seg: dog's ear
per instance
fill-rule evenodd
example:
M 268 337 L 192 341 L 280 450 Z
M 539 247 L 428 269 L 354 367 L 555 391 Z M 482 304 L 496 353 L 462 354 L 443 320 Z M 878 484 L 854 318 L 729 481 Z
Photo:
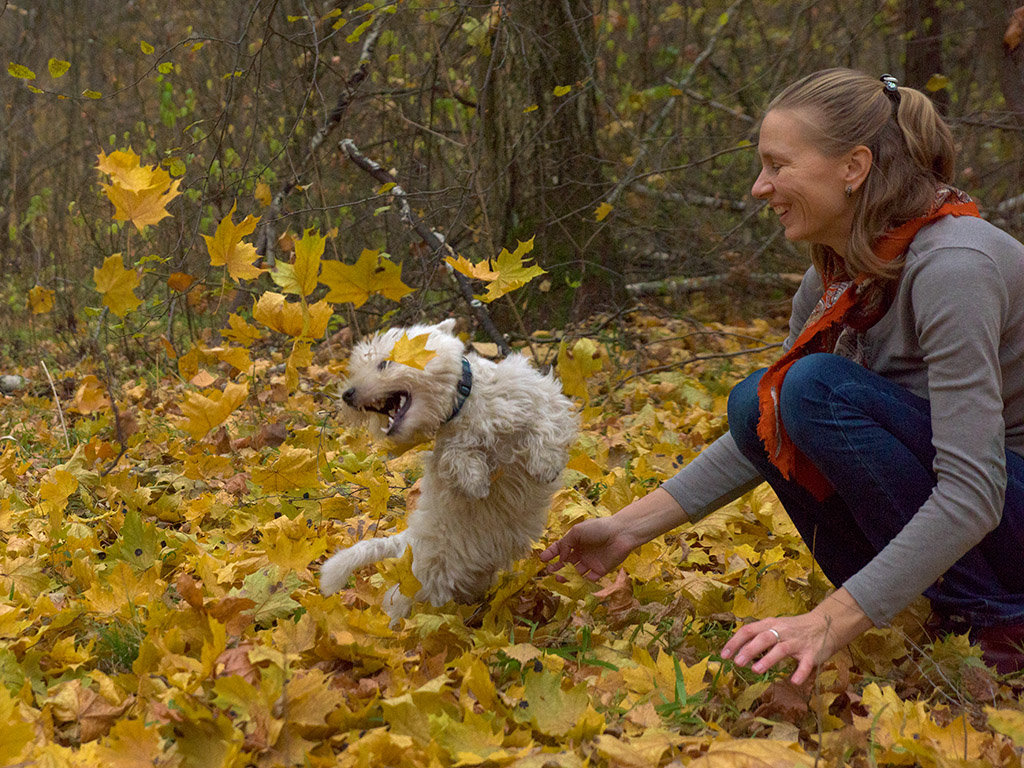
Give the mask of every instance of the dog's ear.
M 455 335 L 453 333 L 456 322 L 455 318 L 449 318 L 435 325 L 435 328 L 450 335 Z

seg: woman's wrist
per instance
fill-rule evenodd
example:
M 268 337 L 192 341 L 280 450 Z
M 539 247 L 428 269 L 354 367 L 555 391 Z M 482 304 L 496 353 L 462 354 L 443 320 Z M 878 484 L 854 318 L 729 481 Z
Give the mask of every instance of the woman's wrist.
M 685 512 L 671 494 L 659 487 L 650 493 L 626 506 L 609 518 L 617 527 L 617 535 L 626 539 L 630 544 L 630 550 L 634 549 L 686 522 L 688 518 Z
M 812 612 L 823 616 L 830 626 L 830 630 L 839 642 L 839 647 L 844 646 L 868 629 L 874 626 L 872 621 L 863 610 L 852 595 L 845 588 L 841 587 L 825 598 Z

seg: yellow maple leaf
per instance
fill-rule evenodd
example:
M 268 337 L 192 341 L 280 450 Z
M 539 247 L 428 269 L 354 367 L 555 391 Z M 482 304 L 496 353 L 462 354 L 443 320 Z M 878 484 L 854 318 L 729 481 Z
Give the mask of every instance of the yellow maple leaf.
M 266 492 L 282 492 L 290 490 L 316 487 L 318 483 L 316 456 L 312 451 L 304 448 L 296 448 L 286 444 L 281 446 L 280 453 L 273 461 L 254 468 L 251 474 L 253 482 L 260 486 Z
M 102 150 L 98 156 L 97 169 L 110 176 L 111 184 L 101 184 L 101 188 L 115 207 L 114 219 L 120 221 L 131 221 L 140 232 L 147 226 L 155 224 L 170 215 L 165 208 L 179 193 L 180 179 L 173 181 L 167 171 L 157 167 L 141 164 L 139 156 L 130 149 L 125 151 L 119 150 L 107 155 Z
M 526 706 L 519 715 L 523 720 L 531 723 L 536 730 L 548 736 L 557 737 L 563 736 L 575 725 L 586 710 L 590 701 L 584 682 L 568 690 L 562 690 L 563 675 L 553 671 L 544 670 L 537 672 L 532 669 L 527 673 L 524 683 L 524 698 Z
M 487 294 L 474 296 L 487 304 L 521 287 L 540 275 L 546 274 L 545 270 L 536 265 L 526 266 L 524 256 L 532 251 L 534 243 L 534 237 L 527 241 L 520 241 L 513 253 L 504 248 L 495 260 L 489 265 L 485 263 L 473 264 L 463 257 L 447 257 L 446 262 L 456 270 L 468 276 L 487 283 Z
M 326 240 L 318 231 L 308 229 L 300 239 L 295 242 L 295 256 L 294 265 L 283 262 L 278 263 L 271 275 L 277 285 L 287 293 L 296 294 L 303 297 L 308 296 L 314 291 L 319 281 L 320 266 Z
M 420 334 L 409 338 L 408 333 L 403 333 L 402 337 L 397 341 L 387 359 L 400 364 L 420 370 L 424 369 L 427 363 L 437 355 L 436 351 L 425 348 L 430 334 Z
M 32 314 L 45 314 L 53 311 L 55 295 L 54 291 L 37 285 L 28 291 L 28 304 Z
M 44 500 L 62 505 L 78 488 L 79 482 L 77 477 L 63 467 L 54 467 L 46 475 L 40 485 L 40 497 Z
M 560 345 L 557 365 L 558 375 L 565 393 L 571 397 L 575 397 L 585 402 L 589 402 L 589 394 L 586 381 L 604 366 L 604 356 L 602 349 L 593 340 L 584 338 L 577 341 L 570 350 L 564 341 Z
M 249 323 L 241 316 L 233 313 L 228 318 L 229 327 L 221 330 L 221 335 L 226 339 L 247 347 L 260 338 L 260 331 L 254 326 Z
M 249 243 L 243 242 L 243 238 L 253 233 L 260 218 L 249 215 L 237 224 L 232 221 L 237 206 L 237 202 L 218 225 L 213 236 L 204 235 L 212 266 L 226 266 L 229 275 L 236 281 L 256 279 L 264 270 L 253 265 L 258 256 L 255 247 Z
M 308 306 L 298 302 L 288 302 L 283 294 L 267 291 L 254 303 L 253 319 L 279 332 L 296 338 L 313 339 L 321 338 L 326 332 L 327 325 L 333 313 L 333 309 L 325 299 Z
M 208 390 L 202 393 L 192 392 L 188 393 L 180 407 L 183 417 L 178 420 L 178 426 L 190 434 L 194 440 L 199 440 L 211 430 L 221 425 L 233 411 L 239 407 L 248 395 L 248 383 L 228 383 L 223 391 L 215 390 Z
M 0 686 L 0 722 L 5 723 L 0 736 L 0 765 L 13 765 L 19 763 L 18 759 L 35 736 L 35 728 L 23 718 L 19 710 L 18 701 L 9 694 L 6 686 Z
M 483 281 L 490 281 L 497 278 L 498 273 L 492 270 L 485 260 L 475 264 L 471 262 L 464 256 L 459 255 L 456 257 L 446 257 L 445 261 L 455 270 L 469 277 Z
M 136 271 L 127 269 L 123 265 L 121 253 L 115 253 L 105 259 L 102 266 L 93 270 L 94 281 L 97 289 L 103 297 L 103 304 L 118 316 L 122 318 L 141 304 L 142 300 L 135 295 L 134 289 L 140 285 L 141 280 Z
M 387 583 L 398 583 L 401 594 L 413 599 L 423 586 L 412 571 L 413 553 L 411 547 L 407 546 L 401 558 L 394 558 L 381 561 L 380 568 Z
M 108 155 L 101 151 L 98 156 L 98 162 L 96 168 L 110 177 L 112 183 L 128 191 L 139 192 L 152 185 L 152 166 L 141 166 L 141 157 L 130 148 L 126 150 L 118 150 Z
M 85 415 L 110 408 L 110 401 L 107 396 L 106 389 L 95 375 L 90 374 L 83 377 L 75 395 L 73 404 L 69 410 L 73 410 Z
M 379 294 L 394 301 L 398 301 L 413 290 L 401 281 L 401 267 L 390 260 L 388 256 L 375 250 L 364 249 L 355 265 L 349 265 L 338 261 L 330 260 L 322 262 L 320 281 L 330 289 L 325 300 L 334 303 L 351 303 L 356 307 L 362 306 L 372 294 Z

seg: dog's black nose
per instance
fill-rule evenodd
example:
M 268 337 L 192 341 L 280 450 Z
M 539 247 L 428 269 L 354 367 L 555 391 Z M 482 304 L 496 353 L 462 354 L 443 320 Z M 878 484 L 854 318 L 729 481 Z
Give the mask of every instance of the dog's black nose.
M 343 392 L 342 397 L 343 400 L 347 405 L 352 406 L 354 405 L 355 396 L 356 392 L 355 388 L 350 388 Z

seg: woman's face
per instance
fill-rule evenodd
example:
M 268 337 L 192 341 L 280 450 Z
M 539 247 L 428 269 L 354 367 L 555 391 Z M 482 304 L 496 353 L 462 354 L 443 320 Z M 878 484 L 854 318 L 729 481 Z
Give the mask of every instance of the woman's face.
M 828 157 L 809 141 L 807 126 L 813 118 L 813 113 L 797 109 L 774 109 L 765 116 L 761 126 L 758 147 L 762 168 L 751 190 L 753 196 L 768 202 L 784 227 L 786 239 L 830 246 L 840 255 L 844 255 L 853 221 L 854 203 L 845 193 L 849 160 L 846 156 Z

